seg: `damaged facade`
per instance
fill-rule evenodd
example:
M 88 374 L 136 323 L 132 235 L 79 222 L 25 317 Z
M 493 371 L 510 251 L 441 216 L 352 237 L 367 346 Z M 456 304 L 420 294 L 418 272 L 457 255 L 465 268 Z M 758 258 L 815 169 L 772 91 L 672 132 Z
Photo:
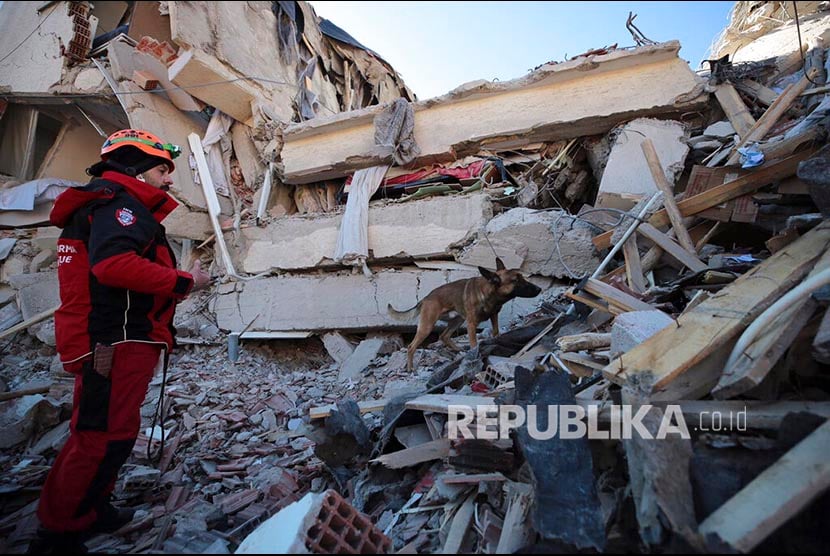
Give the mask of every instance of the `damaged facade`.
M 633 34 L 637 47 L 600 49 L 543 66 L 512 82 L 468 82 L 440 97 L 419 101 L 387 62 L 302 2 L 169 2 L 5 2 L 0 10 L 0 333 L 4 342 L 0 406 L 3 483 L 0 543 L 9 552 L 22 552 L 32 538 L 37 491 L 67 433 L 72 381 L 55 360 L 52 313 L 58 304 L 55 245 L 59 230 L 47 224 L 52 202 L 64 189 L 83 183 L 106 135 L 125 126 L 146 129 L 184 149 L 171 192 L 182 204 L 164 223 L 184 270 L 198 257 L 218 280 L 210 291 L 182 302 L 177 317 L 180 344 L 166 383 L 155 379 L 144 408 L 142 434 L 116 488 L 120 501 L 142 510 L 122 531 L 93 538 L 91 549 L 118 552 L 512 552 L 522 549 L 618 551 L 816 550 L 828 541 L 817 517 L 830 505 L 828 348 L 827 283 L 830 155 L 828 151 L 830 10 L 826 2 L 737 2 L 703 72 L 690 70 L 676 41 L 654 44 Z M 439 286 L 497 267 L 497 258 L 542 289 L 541 295 L 504 304 L 497 338 L 484 322 L 478 348 L 450 352 L 438 344 L 420 346 L 414 374 L 405 371 L 407 344 L 418 318 L 401 319 L 387 309 L 413 307 Z M 614 430 L 614 408 L 655 404 L 641 425 L 654 435 L 674 403 L 691 428 L 691 438 L 536 439 L 524 423 L 502 438 L 451 439 L 448 423 L 458 407 L 555 405 L 581 406 L 602 431 Z M 724 431 L 713 415 L 743 414 L 745 429 Z M 149 428 L 156 400 L 163 389 L 163 420 L 156 430 Z M 165 435 L 158 464 L 146 457 Z M 470 422 L 474 433 L 486 430 L 485 418 Z

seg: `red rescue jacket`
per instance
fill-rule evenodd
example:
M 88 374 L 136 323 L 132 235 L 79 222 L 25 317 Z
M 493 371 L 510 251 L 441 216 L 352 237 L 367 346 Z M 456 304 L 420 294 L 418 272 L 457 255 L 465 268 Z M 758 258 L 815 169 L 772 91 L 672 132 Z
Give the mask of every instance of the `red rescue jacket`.
M 96 343 L 111 344 L 127 341 L 139 341 L 163 344 L 169 350 L 174 346 L 175 330 L 172 324 L 177 301 L 185 297 L 193 287 L 191 274 L 176 269 L 175 255 L 169 245 L 161 221 L 177 206 L 177 202 L 165 192 L 146 183 L 117 172 L 108 171 L 84 187 L 68 189 L 57 198 L 50 215 L 50 223 L 63 229 L 57 247 L 61 305 L 55 314 L 57 349 L 64 364 L 76 362 L 91 354 Z

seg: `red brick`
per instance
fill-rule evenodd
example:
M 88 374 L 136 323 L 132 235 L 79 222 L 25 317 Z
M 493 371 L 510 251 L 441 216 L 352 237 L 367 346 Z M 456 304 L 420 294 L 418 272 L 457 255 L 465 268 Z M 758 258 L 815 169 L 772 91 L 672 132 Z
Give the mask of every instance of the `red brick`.
M 386 553 L 391 547 L 391 540 L 375 527 L 368 517 L 355 509 L 334 490 L 328 490 L 325 494 L 315 523 L 310 527 L 306 534 L 306 546 L 313 552 L 323 554 L 375 554 Z

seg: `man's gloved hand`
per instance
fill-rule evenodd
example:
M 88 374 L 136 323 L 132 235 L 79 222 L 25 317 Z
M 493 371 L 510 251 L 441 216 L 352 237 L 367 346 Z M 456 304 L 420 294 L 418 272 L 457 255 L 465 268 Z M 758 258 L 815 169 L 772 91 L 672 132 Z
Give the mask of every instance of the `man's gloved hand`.
M 197 258 L 193 265 L 189 271 L 193 279 L 194 283 L 192 291 L 194 291 L 206 288 L 212 282 L 211 276 L 201 268 L 201 261 Z

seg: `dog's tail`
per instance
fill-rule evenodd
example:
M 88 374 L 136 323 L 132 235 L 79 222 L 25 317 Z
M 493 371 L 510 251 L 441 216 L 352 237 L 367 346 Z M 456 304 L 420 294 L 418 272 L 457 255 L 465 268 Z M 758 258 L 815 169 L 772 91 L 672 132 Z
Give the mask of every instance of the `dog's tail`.
M 420 300 L 416 305 L 409 309 L 401 311 L 394 308 L 390 302 L 387 306 L 387 309 L 390 315 L 397 320 L 407 320 L 411 318 L 416 313 L 420 310 L 421 304 Z

